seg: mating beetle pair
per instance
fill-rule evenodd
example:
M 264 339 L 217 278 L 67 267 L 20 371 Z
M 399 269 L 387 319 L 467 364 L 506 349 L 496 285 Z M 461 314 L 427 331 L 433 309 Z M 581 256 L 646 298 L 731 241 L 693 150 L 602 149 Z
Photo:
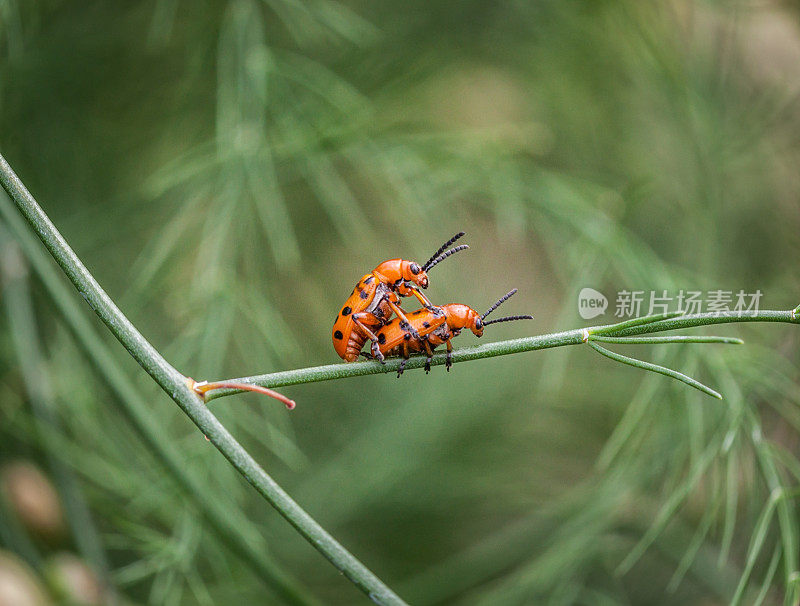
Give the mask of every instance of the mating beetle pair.
M 468 327 L 478 337 L 482 336 L 484 327 L 493 323 L 522 319 L 532 319 L 532 315 L 511 316 L 486 322 L 484 318 L 515 293 L 515 288 L 500 299 L 483 315 L 464 304 L 434 305 L 419 289 L 427 289 L 429 282 L 427 271 L 451 255 L 470 247 L 462 245 L 447 249 L 465 233 L 459 232 L 439 248 L 424 265 L 400 259 L 387 260 L 361 279 L 336 318 L 333 328 L 333 344 L 338 355 L 348 362 L 354 361 L 361 355 L 377 359 L 383 363 L 386 356 L 400 356 L 404 358 L 398 370 L 398 376 L 403 372 L 410 353 L 426 353 L 428 357 L 425 366 L 426 372 L 430 371 L 430 364 L 434 349 L 443 343 L 447 345 L 447 371 L 451 366 L 452 347 L 450 339 Z M 407 314 L 399 307 L 400 297 L 415 296 L 423 308 Z M 371 340 L 370 355 L 361 351 L 367 340 Z M 397 317 L 392 320 L 393 312 Z

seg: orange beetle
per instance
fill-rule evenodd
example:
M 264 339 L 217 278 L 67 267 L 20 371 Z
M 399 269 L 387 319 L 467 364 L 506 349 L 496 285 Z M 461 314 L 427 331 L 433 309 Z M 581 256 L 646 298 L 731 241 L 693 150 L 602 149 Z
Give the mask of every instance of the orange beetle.
M 373 341 L 371 348 L 373 357 L 383 361 L 383 356 L 378 346 L 374 330 L 388 322 L 393 313 L 398 315 L 405 329 L 409 329 L 408 319 L 399 306 L 400 297 L 415 296 L 423 306 L 431 306 L 430 301 L 418 290 L 428 288 L 427 271 L 454 253 L 469 248 L 466 244 L 457 246 L 449 250 L 444 250 L 465 234 L 459 232 L 439 248 L 422 267 L 415 262 L 401 259 L 394 259 L 381 263 L 371 272 L 360 279 L 353 292 L 336 318 L 332 333 L 333 345 L 338 355 L 348 362 L 356 361 L 367 338 Z
M 452 351 L 451 338 L 459 335 L 462 329 L 469 328 L 478 337 L 482 336 L 484 327 L 490 324 L 521 319 L 534 319 L 529 315 L 510 316 L 484 322 L 486 317 L 518 291 L 514 289 L 501 298 L 482 315 L 465 304 L 451 304 L 443 306 L 431 306 L 408 314 L 410 324 L 418 333 L 418 337 L 413 337 L 408 330 L 401 327 L 399 319 L 394 319 L 378 331 L 377 338 L 381 353 L 385 356 L 400 356 L 404 358 L 398 369 L 398 377 L 402 374 L 410 353 L 423 352 L 427 354 L 425 366 L 426 373 L 430 371 L 430 364 L 434 349 L 443 343 L 447 345 L 446 367 L 448 371 L 452 365 Z

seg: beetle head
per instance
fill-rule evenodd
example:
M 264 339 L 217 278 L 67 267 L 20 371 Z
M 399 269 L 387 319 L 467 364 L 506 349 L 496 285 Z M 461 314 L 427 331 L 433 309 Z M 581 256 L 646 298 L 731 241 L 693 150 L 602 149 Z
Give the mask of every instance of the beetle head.
M 429 282 L 426 271 L 417 263 L 413 261 L 403 261 L 402 268 L 402 276 L 405 281 L 416 285 L 424 289 L 428 288 Z

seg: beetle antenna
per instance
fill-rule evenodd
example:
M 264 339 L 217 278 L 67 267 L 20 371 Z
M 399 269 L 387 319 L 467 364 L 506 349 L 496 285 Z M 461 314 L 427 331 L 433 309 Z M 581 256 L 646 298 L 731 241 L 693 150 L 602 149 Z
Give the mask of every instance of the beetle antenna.
M 425 272 L 429 267 L 433 267 L 432 262 L 443 252 L 452 244 L 460 238 L 466 234 L 462 231 L 455 235 L 442 245 L 430 258 L 422 268 Z
M 492 320 L 490 321 L 483 322 L 483 325 L 486 326 L 490 324 L 503 322 L 526 319 L 534 319 L 533 316 L 527 315 L 517 315 L 515 316 L 510 316 Z
M 517 288 L 514 288 L 496 302 L 481 316 L 481 321 L 486 317 L 517 292 Z
M 423 271 L 427 271 L 448 257 L 462 250 L 469 249 L 469 245 L 460 245 L 446 251 L 431 261 L 423 267 Z

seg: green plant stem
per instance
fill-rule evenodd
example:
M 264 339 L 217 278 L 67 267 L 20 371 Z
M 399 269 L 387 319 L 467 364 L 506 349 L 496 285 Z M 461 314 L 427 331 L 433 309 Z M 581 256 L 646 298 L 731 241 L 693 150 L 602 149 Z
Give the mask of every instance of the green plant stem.
M 594 334 L 610 337 L 629 337 L 641 334 L 716 324 L 743 322 L 776 322 L 800 324 L 800 315 L 787 311 L 764 310 L 749 316 L 743 316 L 733 313 L 719 315 L 713 313 L 690 315 L 667 314 L 669 319 L 663 320 L 664 315 L 646 317 L 620 323 L 592 327 L 498 342 L 454 350 L 452 358 L 454 363 L 570 345 L 581 345 Z M 397 372 L 401 359 L 388 359 L 385 364 L 372 361 L 326 365 L 225 380 L 271 388 L 381 373 Z M 221 389 L 209 392 L 206 396 L 207 401 L 234 394 L 241 390 Z M 408 360 L 405 370 L 421 368 L 425 365 L 425 356 L 414 356 Z M 431 362 L 432 366 L 445 364 L 446 354 L 442 352 L 434 355 Z M 738 339 L 719 341 L 726 338 L 714 337 L 715 342 L 739 343 Z M 701 337 L 687 337 L 697 339 Z
M 95 312 L 140 365 L 189 417 L 209 440 L 266 500 L 270 502 L 308 541 L 375 602 L 381 604 L 404 604 L 401 599 L 309 516 L 258 464 L 208 409 L 198 395 L 188 388 L 185 376 L 172 367 L 129 321 L 100 286 L 70 247 L 8 164 L 4 157 L 0 154 L 0 182 L 15 204 L 65 273 Z M 284 598 L 295 603 L 302 602 L 293 586 L 281 578 L 274 578 L 274 585 Z
M 770 310 L 759 310 L 761 311 L 742 314 L 734 312 L 712 313 L 705 313 L 679 316 L 675 318 L 653 322 L 623 329 L 614 332 L 614 336 L 630 336 L 634 335 L 720 324 L 733 323 L 762 322 L 774 322 L 800 324 L 800 314 L 795 313 L 795 310 L 782 311 Z

